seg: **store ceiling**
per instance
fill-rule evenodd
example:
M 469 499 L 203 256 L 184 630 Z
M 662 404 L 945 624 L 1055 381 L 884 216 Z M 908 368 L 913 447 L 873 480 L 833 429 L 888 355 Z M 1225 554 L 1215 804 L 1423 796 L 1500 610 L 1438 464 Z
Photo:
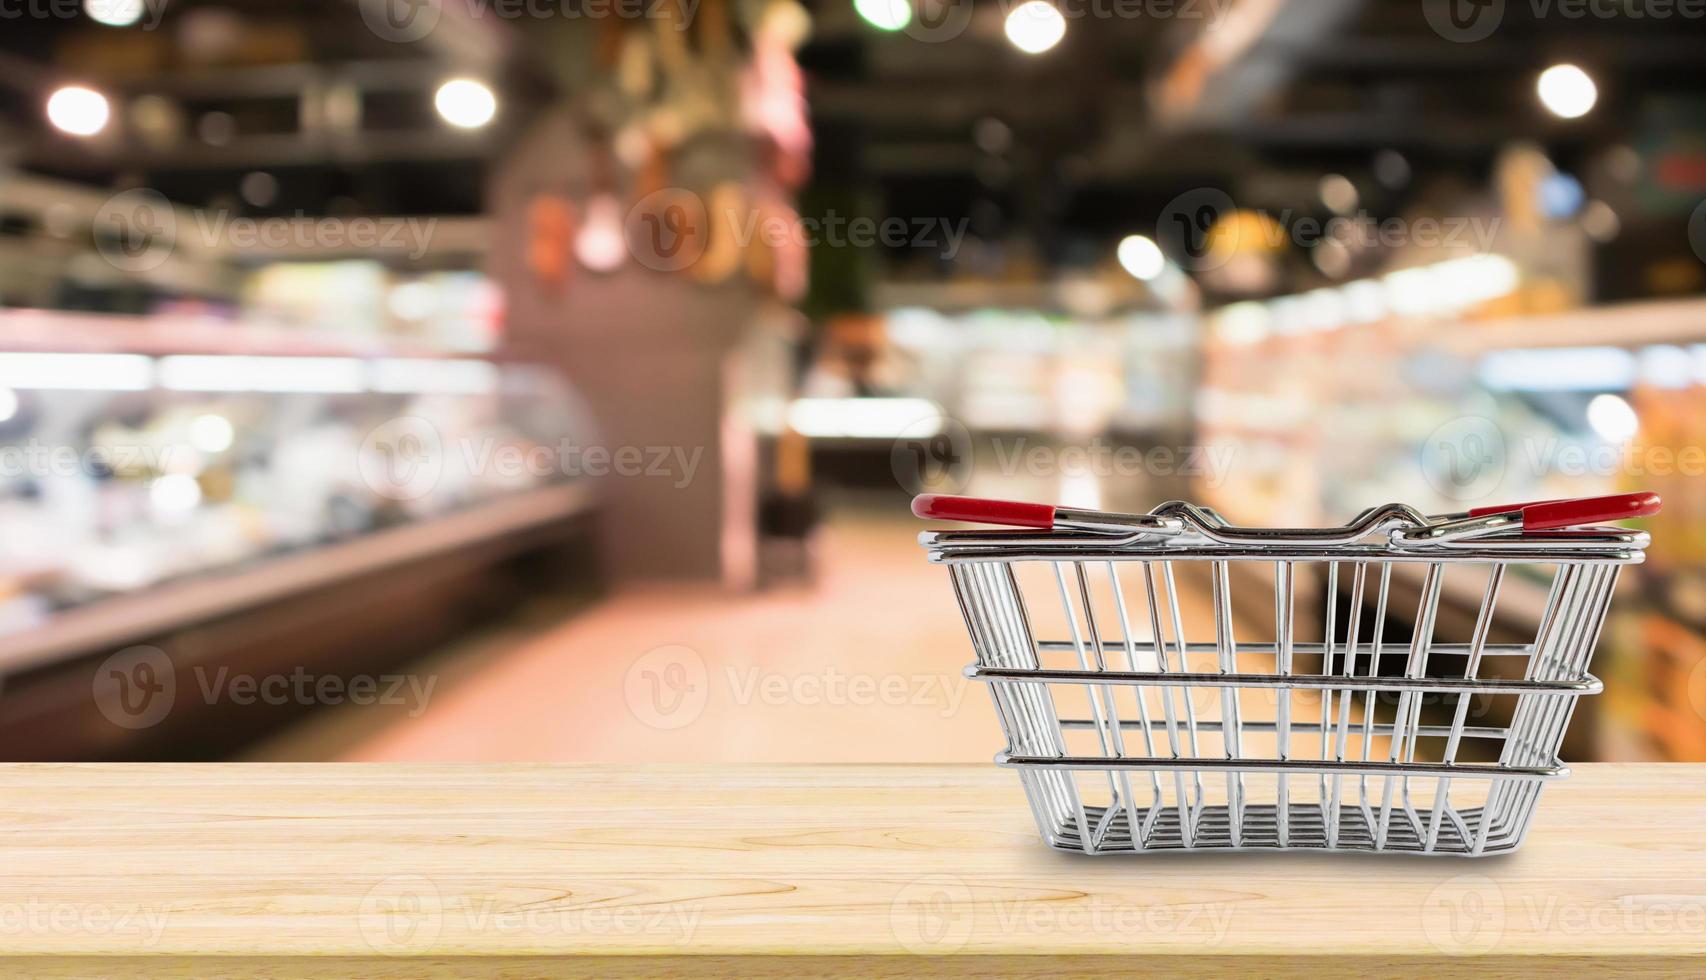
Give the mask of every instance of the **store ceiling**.
M 1568 167 L 1583 150 L 1623 140 L 1660 99 L 1706 107 L 1706 74 L 1698 68 L 1706 43 L 1706 19 L 1638 16 L 1654 4 L 1602 0 L 1585 15 L 1575 0 L 1495 0 L 1488 10 L 1502 14 L 1497 32 L 1483 40 L 1456 42 L 1432 28 L 1459 0 L 1179 0 L 1173 3 L 1060 0 L 1070 27 L 1059 47 L 1035 58 L 1016 50 L 1001 33 L 1002 18 L 1017 2 L 974 0 L 974 17 L 951 43 L 926 44 L 907 34 L 875 32 L 839 3 L 819 3 L 818 30 L 800 57 L 808 75 L 821 170 L 880 180 L 888 212 L 943 205 L 1021 228 L 1048 254 L 1069 260 L 1075 237 L 1098 240 L 1153 225 L 1165 203 L 1193 187 L 1224 187 L 1249 206 L 1308 209 L 1323 173 L 1346 173 L 1362 187 L 1381 187 L 1373 174 L 1383 151 L 1399 151 L 1414 177 L 1382 199 L 1364 200 L 1376 213 L 1403 207 L 1410 192 L 1437 178 L 1481 185 L 1499 148 L 1519 139 L 1537 141 Z M 1588 118 L 1564 121 L 1545 112 L 1535 99 L 1534 79 L 1559 60 L 1579 63 L 1599 78 L 1601 103 Z M 996 120 L 1012 135 L 983 148 L 977 135 Z
M 1430 27 L 1429 15 L 1458 0 L 1059 0 L 1070 25 L 1061 46 L 1036 58 L 1018 52 L 1002 37 L 1002 17 L 1018 0 L 971 0 L 962 30 L 940 43 L 876 31 L 855 16 L 850 0 L 808 0 L 816 27 L 800 58 L 808 79 L 820 184 L 879 189 L 886 213 L 961 216 L 1037 239 L 1054 258 L 1069 258 L 1074 244 L 1141 226 L 1181 191 L 1210 184 L 1237 190 L 1241 202 L 1276 207 L 1298 206 L 1324 173 L 1340 172 L 1366 184 L 1381 151 L 1400 150 L 1418 179 L 1434 175 L 1482 181 L 1495 150 L 1513 139 L 1534 139 L 1561 157 L 1615 140 L 1666 93 L 1698 106 L 1706 96 L 1702 18 L 1568 17 L 1568 0 L 1504 3 L 1500 31 L 1473 44 L 1453 42 Z M 532 24 L 479 14 L 476 0 L 441 3 L 447 22 L 420 44 L 396 44 L 365 28 L 358 0 L 149 0 L 150 15 L 163 10 L 157 30 L 108 29 L 80 17 L 12 18 L 0 35 L 0 162 L 103 185 L 146 182 L 185 202 L 233 194 L 246 173 L 263 169 L 279 179 L 278 210 L 455 214 L 480 212 L 483 165 L 556 89 Z M 44 93 L 72 77 L 124 94 L 153 137 L 81 143 L 55 134 L 40 121 Z M 433 118 L 432 91 L 446 76 L 474 71 L 497 82 L 506 106 L 497 128 L 465 134 Z M 1601 106 L 1585 120 L 1555 120 L 1535 104 L 1532 80 L 1541 67 L 1563 59 L 1583 64 L 1601 78 Z M 359 121 L 350 122 L 349 92 L 358 92 Z M 1401 207 L 1397 191 L 1376 207 Z
M 482 164 L 503 144 L 505 125 L 524 121 L 531 107 L 548 100 L 549 86 L 523 57 L 514 26 L 496 17 L 469 17 L 467 4 L 446 3 L 439 27 L 417 43 L 394 43 L 366 27 L 358 0 L 146 0 L 144 18 L 133 27 L 107 28 L 79 13 L 77 0 L 38 0 L 32 10 L 75 12 L 76 16 L 16 16 L 5 21 L 0 43 L 0 163 L 99 185 L 149 185 L 180 201 L 196 203 L 236 196 L 243 176 L 259 169 L 278 179 L 279 194 L 265 212 L 476 213 L 482 209 Z M 46 94 L 66 83 L 90 84 L 113 96 L 127 124 L 96 140 L 78 140 L 58 134 L 42 119 Z M 494 128 L 471 133 L 445 126 L 433 113 L 433 93 L 446 78 L 461 74 L 493 79 L 502 86 L 510 110 Z

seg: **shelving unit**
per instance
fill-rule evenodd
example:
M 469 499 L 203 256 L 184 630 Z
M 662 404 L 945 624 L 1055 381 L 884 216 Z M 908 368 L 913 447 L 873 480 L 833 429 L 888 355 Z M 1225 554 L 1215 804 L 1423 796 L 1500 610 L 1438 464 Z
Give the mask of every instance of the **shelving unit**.
M 1645 523 L 1656 539 L 1646 564 L 1627 570 L 1595 667 L 1611 690 L 1636 692 L 1587 705 L 1579 731 L 1624 755 L 1696 759 L 1699 749 L 1684 747 L 1675 718 L 1691 709 L 1675 693 L 1706 654 L 1697 625 L 1678 617 L 1667 597 L 1678 589 L 1702 591 L 1678 580 L 1697 565 L 1690 544 L 1702 536 L 1698 487 L 1685 476 L 1630 472 L 1630 466 L 1574 472 L 1532 457 L 1533 446 L 1549 442 L 1590 452 L 1706 445 L 1706 429 L 1692 422 L 1687 407 L 1706 381 L 1706 297 L 1619 304 L 1557 313 L 1488 317 L 1473 309 L 1448 318 L 1388 317 L 1372 323 L 1241 337 L 1238 329 L 1212 330 L 1206 349 L 1208 387 L 1203 441 L 1241 444 L 1248 463 L 1238 484 L 1204 489 L 1203 496 L 1236 519 L 1251 523 L 1337 523 L 1349 510 L 1397 499 L 1438 514 L 1508 500 L 1653 489 L 1667 496 L 1667 511 Z M 1575 348 L 1626 349 L 1630 379 L 1623 387 L 1537 392 L 1492 388 L 1479 372 L 1484 358 L 1506 352 L 1563 350 Z M 1458 435 L 1440 428 L 1471 415 L 1505 441 L 1498 478 L 1467 486 L 1444 486 L 1426 454 Z M 1545 586 L 1513 574 L 1504 580 L 1496 612 L 1498 628 L 1532 638 L 1546 607 Z M 1566 418 L 1606 392 L 1626 401 L 1642 424 L 1633 442 L 1614 444 L 1580 418 L 1572 432 Z M 1445 577 L 1442 614 L 1473 618 L 1484 597 L 1480 586 Z M 1420 589 L 1423 567 L 1399 565 L 1393 572 L 1394 585 L 1412 594 Z M 1649 356 L 1671 365 L 1667 377 L 1649 374 Z M 1536 378 L 1536 388 L 1558 387 L 1555 378 Z
M 57 613 L 45 626 L 20 634 L 0 635 L 0 674 L 25 670 L 85 651 L 113 648 L 343 580 L 430 557 L 483 541 L 532 529 L 588 513 L 593 507 L 592 495 L 582 486 L 548 487 L 480 505 L 427 522 L 385 529 L 351 540 L 285 554 L 111 598 Z

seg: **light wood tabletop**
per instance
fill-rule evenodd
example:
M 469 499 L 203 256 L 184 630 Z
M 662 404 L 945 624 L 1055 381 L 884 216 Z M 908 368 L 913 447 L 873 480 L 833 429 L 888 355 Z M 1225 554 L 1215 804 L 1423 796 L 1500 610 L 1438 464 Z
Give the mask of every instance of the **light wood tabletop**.
M 1699 975 L 1706 949 L 1706 766 L 1586 765 L 1546 792 L 1527 845 L 1515 855 L 1480 860 L 1364 855 L 1199 854 L 1089 858 L 1053 852 L 1039 844 L 1016 777 L 991 766 L 83 765 L 0 766 L 0 972 L 36 976 L 740 975 L 1041 974 L 1300 975 L 1342 970 L 1377 976 L 1424 968 L 1432 976 L 1527 973 L 1540 968 Z

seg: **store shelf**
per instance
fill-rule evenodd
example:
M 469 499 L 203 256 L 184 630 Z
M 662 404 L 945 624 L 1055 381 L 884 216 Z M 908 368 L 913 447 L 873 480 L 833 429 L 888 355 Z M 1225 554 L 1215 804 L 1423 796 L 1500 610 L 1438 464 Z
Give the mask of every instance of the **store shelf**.
M 0 934 L 0 959 L 29 975 L 298 975 L 321 971 L 350 976 L 767 976 L 1217 975 L 1306 978 L 1337 975 L 1524 976 L 1559 967 L 1618 976 L 1696 974 L 1706 943 L 1696 927 L 1706 852 L 1698 846 L 1706 766 L 1588 764 L 1548 790 L 1521 851 L 1479 864 L 1447 859 L 1241 854 L 1073 859 L 1041 846 L 1014 774 L 989 766 L 246 765 L 0 766 L 0 790 L 9 802 L 8 863 L 0 905 L 25 911 L 19 927 Z
M 295 552 L 231 570 L 220 570 L 59 612 L 40 628 L 0 638 L 0 671 L 15 672 L 80 652 L 109 648 L 295 593 L 471 545 L 478 542 L 539 527 L 590 510 L 593 494 L 584 484 L 542 488 L 495 499 L 443 517 L 375 532 L 350 541 Z
M 1632 346 L 1706 342 L 1706 299 L 1696 298 L 1606 305 L 1568 312 L 1459 323 L 1439 334 L 1441 346 L 1459 354 L 1474 354 L 1497 350 L 1545 347 Z
M 376 334 L 341 333 L 260 325 L 214 318 L 169 315 L 141 316 L 73 313 L 39 310 L 0 310 L 0 352 L 114 353 L 162 356 L 174 355 L 309 356 L 450 358 L 485 357 L 482 353 L 450 350 L 427 342 Z

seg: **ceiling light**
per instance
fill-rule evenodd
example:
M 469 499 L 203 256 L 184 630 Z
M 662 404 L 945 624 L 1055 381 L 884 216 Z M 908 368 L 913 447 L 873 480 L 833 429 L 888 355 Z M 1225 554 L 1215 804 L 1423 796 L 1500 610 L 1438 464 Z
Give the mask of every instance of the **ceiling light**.
M 1047 51 L 1058 44 L 1066 32 L 1066 21 L 1061 12 L 1046 0 L 1029 0 L 1011 11 L 1005 21 L 1004 30 L 1008 40 L 1021 50 L 1029 54 L 1039 54 Z
M 1166 260 L 1158 245 L 1150 238 L 1140 235 L 1131 235 L 1121 240 L 1117 248 L 1116 255 L 1121 266 L 1134 277 L 1143 281 L 1152 281 L 1161 275 L 1165 268 Z
M 1539 76 L 1537 88 L 1540 99 L 1547 109 L 1559 117 L 1571 119 L 1583 116 L 1593 108 L 1598 98 L 1597 86 L 1589 75 L 1579 67 L 1571 64 L 1558 64 L 1547 69 Z
M 1321 178 L 1318 185 L 1318 193 L 1323 203 L 1334 212 L 1341 214 L 1349 214 L 1356 209 L 1360 201 L 1359 195 L 1354 183 L 1342 174 L 1330 173 Z
M 83 10 L 92 20 L 104 25 L 116 27 L 130 26 L 140 20 L 145 10 L 144 0 L 83 0 Z
M 484 126 L 494 118 L 497 108 L 495 93 L 486 84 L 469 79 L 455 79 L 442 84 L 435 96 L 435 106 L 440 115 L 450 124 L 459 128 L 472 129 Z
M 199 416 L 191 422 L 189 428 L 190 444 L 196 449 L 206 453 L 217 454 L 225 451 L 233 445 L 236 432 L 231 421 L 222 415 L 211 413 Z
M 885 31 L 897 31 L 906 27 L 911 21 L 912 10 L 907 0 L 854 0 L 854 8 L 858 15 L 873 27 Z
M 154 372 L 152 359 L 141 355 L 115 354 L 0 352 L 0 385 L 21 390 L 87 390 L 132 391 L 149 389 L 153 382 Z
M 1638 415 L 1628 401 L 1616 394 L 1604 393 L 1596 396 L 1589 402 L 1586 413 L 1587 421 L 1595 433 L 1608 443 L 1622 443 L 1633 437 L 1639 429 Z
M 89 88 L 78 86 L 67 86 L 58 89 L 51 94 L 46 105 L 47 116 L 52 125 L 66 133 L 77 136 L 86 137 L 98 134 L 106 127 L 110 118 L 110 106 L 105 96 Z

